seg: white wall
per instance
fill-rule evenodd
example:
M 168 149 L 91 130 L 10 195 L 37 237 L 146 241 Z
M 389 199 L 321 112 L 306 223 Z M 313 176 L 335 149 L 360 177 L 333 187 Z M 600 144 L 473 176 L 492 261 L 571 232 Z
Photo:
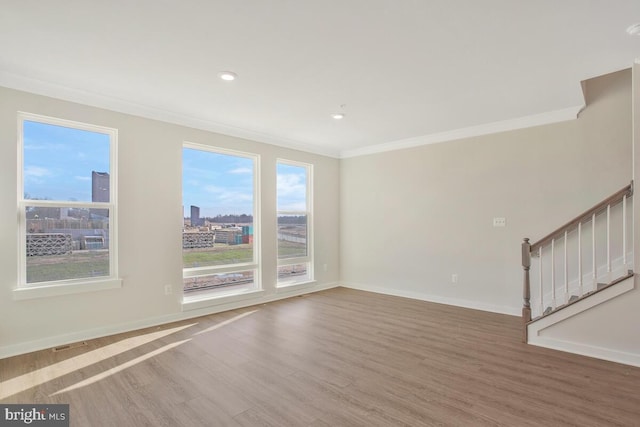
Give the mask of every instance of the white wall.
M 275 229 L 276 183 L 276 157 L 314 164 L 316 285 L 297 292 L 305 292 L 336 285 L 339 277 L 339 161 L 335 159 L 104 110 L 0 87 L 0 357 L 148 325 L 244 305 L 255 304 L 287 295 L 276 291 L 276 233 Z M 17 282 L 18 249 L 17 226 L 17 110 L 116 128 L 119 132 L 119 234 L 120 274 L 124 281 L 123 288 L 42 299 L 14 301 L 11 293 Z M 181 295 L 182 276 L 181 241 L 182 216 L 181 179 L 182 144 L 184 140 L 255 153 L 261 156 L 262 213 L 263 225 L 262 248 L 263 284 L 267 294 L 263 297 L 182 314 Z M 174 295 L 166 296 L 163 290 L 167 283 L 174 287 Z M 156 215 L 144 215 L 152 207 Z
M 628 184 L 632 177 L 631 145 L 631 71 L 627 70 L 590 80 L 586 84 L 587 106 L 578 120 L 343 160 L 341 164 L 341 280 L 347 286 L 519 315 L 522 305 L 522 276 L 520 246 L 523 236 L 535 241 L 617 190 Z M 506 217 L 506 228 L 493 228 L 492 217 Z M 458 274 L 458 284 L 450 283 L 452 273 Z

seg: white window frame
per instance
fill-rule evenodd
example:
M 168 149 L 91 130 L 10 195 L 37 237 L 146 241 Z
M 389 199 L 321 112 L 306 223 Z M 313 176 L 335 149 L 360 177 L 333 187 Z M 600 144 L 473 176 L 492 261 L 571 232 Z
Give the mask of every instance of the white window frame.
M 284 215 L 306 215 L 307 219 L 307 255 L 303 257 L 280 258 L 277 253 L 277 270 L 283 266 L 308 263 L 307 277 L 301 281 L 293 281 L 289 280 L 281 281 L 276 277 L 276 288 L 288 288 L 293 286 L 310 284 L 314 282 L 315 278 L 314 274 L 313 237 L 313 164 L 279 158 L 276 161 L 276 178 L 277 176 L 277 168 L 278 164 L 282 164 L 292 166 L 306 168 L 306 211 L 294 211 L 280 210 L 276 207 L 276 233 L 279 228 L 278 221 L 279 216 Z M 277 206 L 277 194 L 276 196 L 276 204 Z M 276 245 L 278 241 L 276 237 Z
M 183 289 L 182 296 L 183 310 L 192 310 L 215 304 L 225 303 L 231 300 L 242 299 L 244 295 L 248 297 L 253 297 L 264 292 L 261 279 L 260 224 L 260 155 L 203 144 L 184 141 L 182 148 L 204 151 L 217 154 L 248 158 L 253 160 L 253 261 L 242 263 L 213 266 L 183 268 L 183 280 L 188 278 L 201 277 L 218 274 L 253 271 L 253 286 L 232 286 L 228 288 L 215 289 L 210 291 L 186 296 Z
M 18 112 L 17 118 L 18 130 L 18 204 L 18 244 L 19 252 L 18 283 L 13 293 L 14 299 L 27 299 L 102 290 L 122 287 L 122 281 L 118 276 L 118 247 L 117 182 L 117 147 L 118 133 L 117 129 L 25 112 Z M 24 198 L 24 121 L 36 122 L 109 135 L 110 189 L 109 202 L 76 202 L 57 200 L 30 200 Z M 26 206 L 41 207 L 58 207 L 100 209 L 109 209 L 109 275 L 92 278 L 82 278 L 30 283 L 26 282 Z

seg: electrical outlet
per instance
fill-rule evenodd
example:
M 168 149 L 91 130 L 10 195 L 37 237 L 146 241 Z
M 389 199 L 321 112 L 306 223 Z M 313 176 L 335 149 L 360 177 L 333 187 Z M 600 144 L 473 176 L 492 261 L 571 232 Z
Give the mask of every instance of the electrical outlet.
M 165 295 L 170 295 L 174 292 L 173 291 L 172 285 L 165 285 L 164 289 Z
M 451 283 L 454 283 L 452 284 L 458 283 L 458 275 L 457 273 L 453 273 L 451 276 Z
M 502 217 L 494 217 L 493 220 L 493 227 L 505 227 L 506 225 L 506 218 Z

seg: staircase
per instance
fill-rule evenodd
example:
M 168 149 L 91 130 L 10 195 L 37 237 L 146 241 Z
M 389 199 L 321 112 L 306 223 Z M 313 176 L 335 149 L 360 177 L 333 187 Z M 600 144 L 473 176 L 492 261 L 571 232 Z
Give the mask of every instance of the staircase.
M 528 343 L 528 330 L 531 325 L 543 319 L 547 322 L 560 311 L 573 306 L 573 311 L 585 300 L 599 294 L 614 297 L 618 294 L 607 290 L 633 277 L 633 257 L 631 220 L 633 216 L 632 211 L 633 182 L 607 198 L 533 244 L 526 237 L 522 245 L 522 264 L 524 272 L 523 296 L 524 300 L 522 314 L 524 325 L 523 341 Z M 591 304 L 583 304 L 587 310 Z

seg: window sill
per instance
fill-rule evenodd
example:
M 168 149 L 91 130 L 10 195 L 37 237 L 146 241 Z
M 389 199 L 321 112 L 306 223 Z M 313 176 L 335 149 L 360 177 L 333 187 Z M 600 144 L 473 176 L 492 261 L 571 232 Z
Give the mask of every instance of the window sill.
M 183 298 L 182 306 L 182 310 L 185 311 L 195 310 L 208 307 L 240 301 L 248 299 L 254 299 L 261 296 L 266 292 L 263 290 L 251 290 L 249 291 L 245 291 L 241 293 L 227 294 L 218 294 L 214 293 L 206 295 Z
M 68 284 L 54 284 L 37 286 L 21 287 L 13 289 L 13 296 L 14 300 L 21 300 L 52 297 L 64 295 L 68 295 L 89 292 L 111 289 L 122 288 L 122 279 L 106 279 L 95 281 L 70 283 Z

